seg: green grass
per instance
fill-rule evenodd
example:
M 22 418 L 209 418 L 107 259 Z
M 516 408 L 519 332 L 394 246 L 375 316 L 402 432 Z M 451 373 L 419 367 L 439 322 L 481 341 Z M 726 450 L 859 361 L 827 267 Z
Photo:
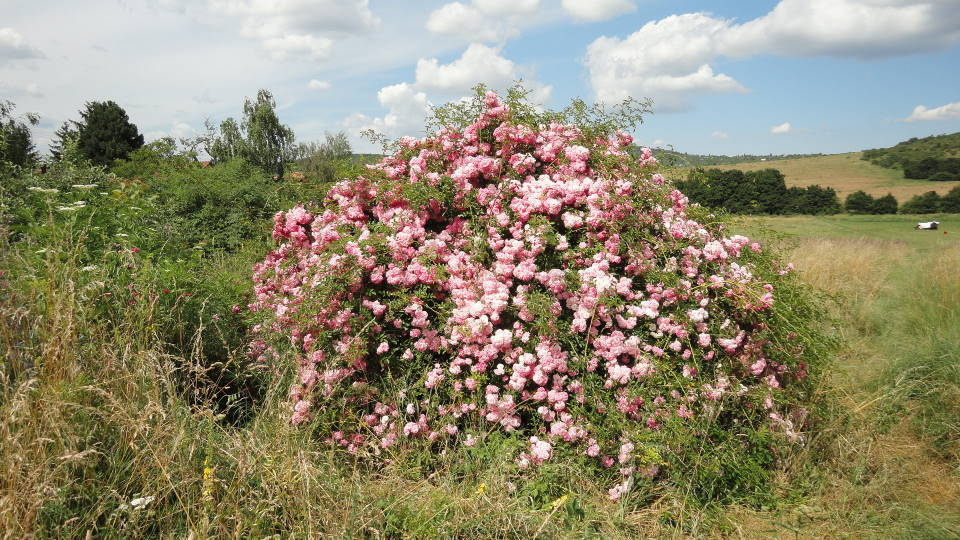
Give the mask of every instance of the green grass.
M 805 216 L 738 219 L 731 230 L 773 242 L 789 234 L 794 246 L 789 254 L 802 278 L 828 295 L 822 318 L 845 343 L 821 392 L 824 403 L 806 446 L 794 455 L 779 456 L 776 471 L 740 468 L 737 474 L 775 475 L 773 496 L 750 508 L 715 504 L 705 508 L 678 497 L 656 496 L 635 507 L 609 501 L 602 486 L 568 468 L 554 468 L 543 482 L 512 487 L 506 471 L 510 454 L 491 444 L 466 453 L 447 453 L 429 467 L 412 451 L 398 451 L 393 462 L 377 469 L 336 455 L 306 430 L 289 427 L 283 384 L 271 387 L 253 415 L 241 424 L 231 423 L 213 401 L 182 391 L 210 384 L 211 368 L 199 354 L 179 354 L 160 345 L 164 309 L 154 301 L 125 304 L 117 314 L 105 318 L 96 301 L 108 290 L 117 298 L 127 290 L 103 263 L 88 269 L 65 231 L 52 235 L 42 255 L 35 245 L 10 246 L 0 236 L 0 351 L 7 360 L 0 373 L 0 530 L 17 537 L 268 537 L 460 537 L 625 538 L 659 536 L 838 537 L 948 538 L 960 535 L 960 278 L 960 216 L 942 216 L 940 231 L 915 231 L 912 225 L 931 216 Z M 244 253 L 206 264 L 208 288 L 237 286 Z M 187 337 L 196 352 L 218 334 L 202 331 L 214 322 L 211 302 L 198 299 L 196 331 Z M 732 463 L 721 447 L 688 464 L 694 476 Z M 698 484 L 718 501 L 738 476 L 706 478 Z M 157 497 L 140 511 L 123 506 L 144 495 Z M 229 349 L 222 360 L 228 364 L 243 357 L 243 350 Z M 145 262 L 129 280 L 150 280 Z M 228 298 L 229 294 L 209 291 L 195 296 Z M 137 260 L 124 251 L 123 263 Z
M 774 523 L 794 523 L 800 536 L 844 536 L 942 538 L 960 536 L 960 348 L 960 280 L 957 273 L 960 260 L 960 218 L 948 216 L 939 231 L 917 231 L 910 228 L 918 219 L 927 220 L 929 216 L 856 216 L 806 217 L 746 218 L 733 225 L 736 231 L 777 243 L 786 236 L 793 245 L 791 257 L 802 277 L 834 298 L 830 311 L 844 345 L 837 356 L 827 393 L 838 397 L 839 410 L 823 427 L 818 440 L 810 444 L 821 449 L 801 465 L 810 476 L 809 490 L 801 506 L 788 506 L 771 513 L 738 518 L 743 522 L 750 520 L 759 528 Z
M 944 250 L 960 245 L 960 214 L 935 214 L 933 215 L 846 215 L 824 216 L 756 217 L 741 217 L 735 223 L 734 228 L 748 235 L 771 236 L 763 231 L 782 233 L 798 239 L 873 239 L 901 243 L 921 252 L 932 250 Z M 927 221 L 940 221 L 939 230 L 917 230 L 913 228 L 917 223 Z

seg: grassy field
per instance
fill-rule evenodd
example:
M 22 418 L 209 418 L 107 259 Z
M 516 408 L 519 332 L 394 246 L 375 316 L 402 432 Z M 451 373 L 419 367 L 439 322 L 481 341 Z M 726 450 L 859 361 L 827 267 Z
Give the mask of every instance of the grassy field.
M 842 202 L 849 193 L 861 190 L 875 197 L 891 193 L 902 203 L 914 196 L 931 190 L 943 195 L 960 182 L 939 182 L 905 179 L 901 170 L 883 168 L 860 159 L 861 153 L 852 153 L 759 162 L 749 162 L 717 166 L 722 169 L 739 169 L 747 171 L 775 168 L 783 173 L 788 186 L 804 187 L 808 185 L 818 184 L 824 187 L 831 187 L 837 191 Z M 688 169 L 680 168 L 665 174 L 672 178 L 685 178 Z
M 837 396 L 839 412 L 810 446 L 822 452 L 811 472 L 811 490 L 802 504 L 777 511 L 739 516 L 736 521 L 749 537 L 762 531 L 772 536 L 787 536 L 789 531 L 803 537 L 947 538 L 960 536 L 960 358 L 960 279 L 956 276 L 960 261 L 960 217 L 945 218 L 939 231 L 916 231 L 911 228 L 916 219 L 906 216 L 866 216 L 743 218 L 733 228 L 773 243 L 791 244 L 790 256 L 802 278 L 829 296 L 829 318 L 844 343 L 836 358 L 827 393 Z
M 111 285 L 138 260 L 125 250 L 115 266 L 78 263 L 79 248 L 66 231 L 42 244 L 9 245 L 0 237 L 0 349 L 6 360 L 0 367 L 0 530 L 9 538 L 159 537 L 208 538 L 288 537 L 385 538 L 617 538 L 662 537 L 829 538 L 950 538 L 960 536 L 960 278 L 960 216 L 942 216 L 939 231 L 915 231 L 912 225 L 931 216 L 806 216 L 738 219 L 731 229 L 784 248 L 803 279 L 823 294 L 823 322 L 842 343 L 820 393 L 826 406 L 801 450 L 781 457 L 773 501 L 752 507 L 698 506 L 676 497 L 655 497 L 636 507 L 610 501 L 602 486 L 567 469 L 555 469 L 552 477 L 563 492 L 538 495 L 511 491 L 510 454 L 496 449 L 441 455 L 435 465 L 423 465 L 411 451 L 380 467 L 348 460 L 317 440 L 316 434 L 289 426 L 285 385 L 272 386 L 250 420 L 234 426 L 210 403 L 183 391 L 208 378 L 211 367 L 158 345 L 157 335 L 165 313 L 157 298 L 125 304 L 113 319 L 104 317 L 95 300 L 107 289 L 118 296 L 128 290 L 123 283 Z M 239 255 L 204 269 L 217 281 L 219 275 L 247 277 Z M 138 271 L 129 283 L 145 286 L 151 261 L 141 261 Z M 244 357 L 241 349 L 223 360 L 227 365 Z
M 901 246 L 920 253 L 947 251 L 960 245 L 960 214 L 906 215 L 840 215 L 830 216 L 744 217 L 739 219 L 735 226 L 746 234 L 770 238 L 779 234 L 800 241 L 820 239 L 878 241 Z M 939 230 L 917 230 L 913 227 L 920 221 L 940 221 Z

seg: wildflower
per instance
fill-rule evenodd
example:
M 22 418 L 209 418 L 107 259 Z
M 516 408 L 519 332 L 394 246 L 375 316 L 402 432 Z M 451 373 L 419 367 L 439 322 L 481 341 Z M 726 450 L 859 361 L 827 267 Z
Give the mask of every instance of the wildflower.
M 620 499 L 628 492 L 630 488 L 633 480 L 629 478 L 621 483 L 616 485 L 608 490 L 608 495 L 610 499 L 616 501 Z
M 136 511 L 145 508 L 149 503 L 153 502 L 157 498 L 154 496 L 148 496 L 144 497 L 140 497 L 132 499 L 128 504 L 121 504 L 119 508 L 124 510 L 129 509 Z
M 202 480 L 202 499 L 209 500 L 212 496 L 215 474 L 214 468 L 210 466 L 210 461 L 209 456 L 205 457 Z

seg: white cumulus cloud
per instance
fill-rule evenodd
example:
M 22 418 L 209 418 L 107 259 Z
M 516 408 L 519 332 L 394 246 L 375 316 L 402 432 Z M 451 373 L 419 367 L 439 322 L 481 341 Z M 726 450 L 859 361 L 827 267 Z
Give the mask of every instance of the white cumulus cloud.
M 453 2 L 444 5 L 430 13 L 426 25 L 427 29 L 434 34 L 454 36 L 467 41 L 498 42 L 518 35 L 523 24 L 532 20 L 530 15 L 541 7 L 539 0 L 473 0 L 469 3 Z
M 316 90 L 325 90 L 331 88 L 331 84 L 328 82 L 315 79 L 311 79 L 307 85 L 309 89 Z
M 388 110 L 387 114 L 382 117 L 371 117 L 361 114 L 354 114 L 343 121 L 343 126 L 349 129 L 356 137 L 363 130 L 372 129 L 377 132 L 393 137 L 407 136 L 423 136 L 424 119 L 430 114 L 431 104 L 428 100 L 425 93 L 416 90 L 408 83 L 400 83 L 379 89 L 377 96 L 379 104 Z
M 718 57 L 743 58 L 761 54 L 808 57 L 819 56 L 870 59 L 942 49 L 960 42 L 960 11 L 955 0 L 781 0 L 768 14 L 740 24 L 703 13 L 674 15 L 648 23 L 626 38 L 601 36 L 587 47 L 586 63 L 592 87 L 599 100 L 616 101 L 628 96 L 653 98 L 658 111 L 682 110 L 690 106 L 692 95 L 703 93 L 742 92 L 746 89 L 731 76 L 714 72 L 713 64 Z
M 540 6 L 540 0 L 473 0 L 472 3 L 474 5 L 484 13 L 490 15 L 504 15 L 527 14 L 536 11 Z
M 600 101 L 617 102 L 630 96 L 654 98 L 655 111 L 681 110 L 689 107 L 691 96 L 704 93 L 727 92 L 746 92 L 745 88 L 730 76 L 722 73 L 715 73 L 709 63 L 716 54 L 714 48 L 720 34 L 727 28 L 728 22 L 699 13 L 674 16 L 648 23 L 625 39 L 613 37 L 600 37 L 587 47 L 586 61 L 593 90 Z
M 711 137 L 719 139 L 724 139 L 728 138 L 728 133 L 727 133 L 723 131 L 714 131 L 711 135 Z
M 719 44 L 720 54 L 738 57 L 767 53 L 789 56 L 825 56 L 863 58 L 877 58 L 939 49 L 960 41 L 960 11 L 956 0 L 781 0 L 770 13 L 741 25 L 731 25 Z
M 512 86 L 515 81 L 522 80 L 524 87 L 531 91 L 529 98 L 532 103 L 541 104 L 550 99 L 553 88 L 537 80 L 530 71 L 501 55 L 500 49 L 479 43 L 471 43 L 460 57 L 444 64 L 435 58 L 422 58 L 417 62 L 413 84 L 405 82 L 382 88 L 378 93 L 378 102 L 389 111 L 383 117 L 372 117 L 362 114 L 354 114 L 343 121 L 343 125 L 355 135 L 366 129 L 371 129 L 391 137 L 408 136 L 423 137 L 425 120 L 431 113 L 431 103 L 428 94 L 436 98 L 436 102 L 445 102 L 466 97 L 477 83 L 481 83 L 494 90 L 502 92 Z
M 785 122 L 785 123 L 771 127 L 770 129 L 770 133 L 775 134 L 785 134 L 791 131 L 791 125 L 789 122 Z
M 637 7 L 632 0 L 562 0 L 562 8 L 574 19 L 578 21 L 593 22 L 608 20 L 619 15 L 635 11 Z
M 954 118 L 960 118 L 960 102 L 953 102 L 942 106 L 930 109 L 922 105 L 916 106 L 910 116 L 904 120 L 908 122 L 939 120 L 944 120 Z
M 514 81 L 524 79 L 524 86 L 533 91 L 533 102 L 542 102 L 548 100 L 553 88 L 537 81 L 527 74 L 523 68 L 501 55 L 499 49 L 478 43 L 471 43 L 459 58 L 447 64 L 442 64 L 435 58 L 418 60 L 416 68 L 415 79 L 417 88 L 424 90 L 449 94 L 465 94 L 478 83 L 482 83 L 491 88 L 502 91 L 511 86 Z

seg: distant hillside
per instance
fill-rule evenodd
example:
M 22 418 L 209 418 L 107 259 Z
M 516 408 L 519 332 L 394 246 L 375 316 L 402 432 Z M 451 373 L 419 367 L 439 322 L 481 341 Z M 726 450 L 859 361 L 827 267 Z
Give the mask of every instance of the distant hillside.
M 901 171 L 882 167 L 861 159 L 861 153 L 842 154 L 817 156 L 722 164 L 716 167 L 723 169 L 737 169 L 749 171 L 771 168 L 779 170 L 784 174 L 787 185 L 801 187 L 815 184 L 836 190 L 842 201 L 849 194 L 855 191 L 862 190 L 876 198 L 891 192 L 901 203 L 916 195 L 933 190 L 942 195 L 948 192 L 953 186 L 960 185 L 959 181 L 941 182 L 930 182 L 926 180 L 905 179 Z M 692 167 L 672 168 L 668 166 L 662 171 L 664 175 L 673 180 L 685 179 Z M 660 158 L 660 154 L 655 151 L 654 155 Z
M 920 138 L 911 138 L 892 147 L 866 150 L 862 154 L 862 159 L 885 168 L 902 169 L 906 178 L 946 181 L 960 180 L 960 132 L 956 133 Z
M 734 163 L 761 162 L 819 156 L 823 154 L 778 154 L 756 155 L 745 154 L 733 156 L 721 155 L 703 155 L 686 153 L 664 148 L 652 148 L 654 155 L 661 164 L 667 167 L 702 167 L 733 164 Z
M 888 148 L 869 149 L 863 151 L 862 159 L 884 167 L 901 167 L 905 161 L 917 161 L 924 158 L 941 158 L 960 157 L 960 132 L 951 134 L 936 135 L 922 138 L 913 138 Z

